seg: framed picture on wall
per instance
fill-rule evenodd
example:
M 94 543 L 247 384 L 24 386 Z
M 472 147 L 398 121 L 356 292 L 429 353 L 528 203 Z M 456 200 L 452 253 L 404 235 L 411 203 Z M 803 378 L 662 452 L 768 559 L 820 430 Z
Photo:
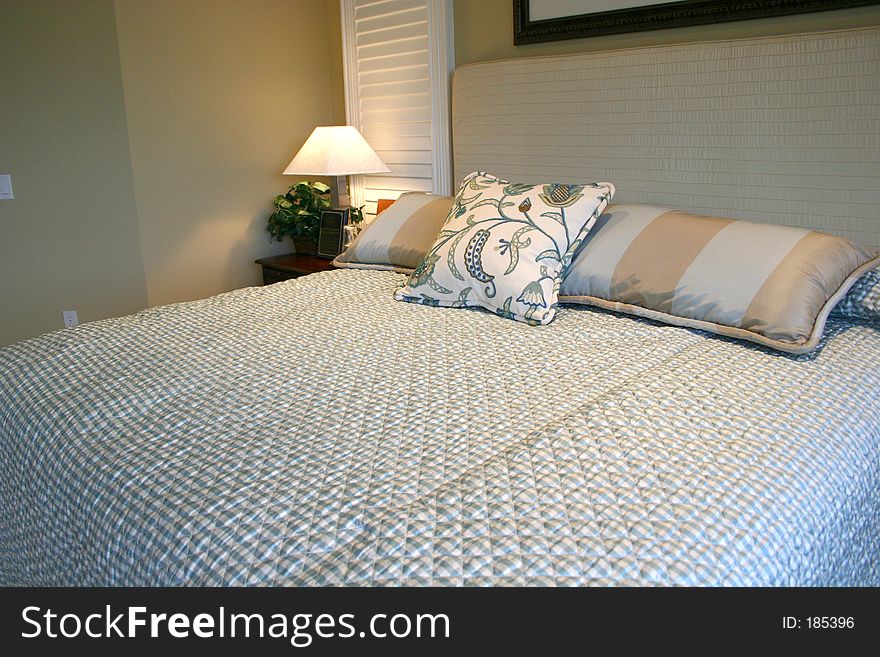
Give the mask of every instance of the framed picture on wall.
M 651 2 L 644 0 L 514 0 L 514 45 L 631 32 L 742 20 L 880 4 L 880 0 L 684 0 L 673 2 Z

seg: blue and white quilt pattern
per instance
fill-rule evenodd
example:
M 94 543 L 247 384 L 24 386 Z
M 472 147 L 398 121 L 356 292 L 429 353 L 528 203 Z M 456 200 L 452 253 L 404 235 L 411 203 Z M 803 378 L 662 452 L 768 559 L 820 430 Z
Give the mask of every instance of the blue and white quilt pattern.
M 534 328 L 478 310 L 436 308 L 395 302 L 391 294 L 406 277 L 388 272 L 340 270 L 84 325 L 0 349 L 0 585 L 879 585 L 880 570 L 880 326 L 832 314 L 821 349 L 809 356 L 782 355 L 763 348 L 590 308 L 563 306 L 553 324 Z

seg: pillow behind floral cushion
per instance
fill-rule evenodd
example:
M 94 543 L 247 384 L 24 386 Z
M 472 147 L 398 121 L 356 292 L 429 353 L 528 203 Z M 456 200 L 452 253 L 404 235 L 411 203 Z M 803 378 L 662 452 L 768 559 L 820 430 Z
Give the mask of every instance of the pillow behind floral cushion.
M 424 257 L 449 214 L 453 199 L 449 196 L 442 196 L 420 192 L 407 192 L 393 202 L 359 233 L 347 250 L 338 256 L 332 263 L 337 267 L 348 268 L 389 270 L 410 273 Z
M 548 324 L 555 317 L 560 281 L 571 260 L 572 255 L 612 197 L 615 189 L 610 183 L 591 183 L 579 185 L 512 183 L 483 172 L 474 172 L 463 180 L 448 217 L 430 250 L 394 297 L 399 300 L 436 306 L 459 307 L 483 307 L 505 317 L 533 324 Z
M 860 277 L 846 295 L 833 310 L 834 314 L 852 318 L 880 321 L 880 270 L 876 269 L 866 273 Z

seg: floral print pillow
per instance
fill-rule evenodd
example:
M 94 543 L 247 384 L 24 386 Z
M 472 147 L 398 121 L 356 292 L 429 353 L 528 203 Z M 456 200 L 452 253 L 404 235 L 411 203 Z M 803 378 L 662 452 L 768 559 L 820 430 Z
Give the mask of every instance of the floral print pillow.
M 590 183 L 577 185 L 512 183 L 483 172 L 474 172 L 463 180 L 448 217 L 430 250 L 394 297 L 399 300 L 436 306 L 459 307 L 483 307 L 505 317 L 532 324 L 547 324 L 555 317 L 560 283 L 574 252 L 613 196 L 615 187 L 609 183 Z

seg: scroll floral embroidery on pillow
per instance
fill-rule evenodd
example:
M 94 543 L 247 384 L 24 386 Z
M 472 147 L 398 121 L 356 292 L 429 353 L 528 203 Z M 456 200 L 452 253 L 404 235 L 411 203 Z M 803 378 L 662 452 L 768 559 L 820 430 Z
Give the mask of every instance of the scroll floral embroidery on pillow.
M 502 316 L 533 324 L 550 323 L 556 313 L 559 284 L 574 252 L 612 197 L 615 188 L 609 183 L 562 184 L 537 184 L 508 182 L 486 173 L 476 172 L 464 179 L 446 222 L 429 252 L 394 297 L 400 300 L 436 306 L 459 307 L 481 306 Z

